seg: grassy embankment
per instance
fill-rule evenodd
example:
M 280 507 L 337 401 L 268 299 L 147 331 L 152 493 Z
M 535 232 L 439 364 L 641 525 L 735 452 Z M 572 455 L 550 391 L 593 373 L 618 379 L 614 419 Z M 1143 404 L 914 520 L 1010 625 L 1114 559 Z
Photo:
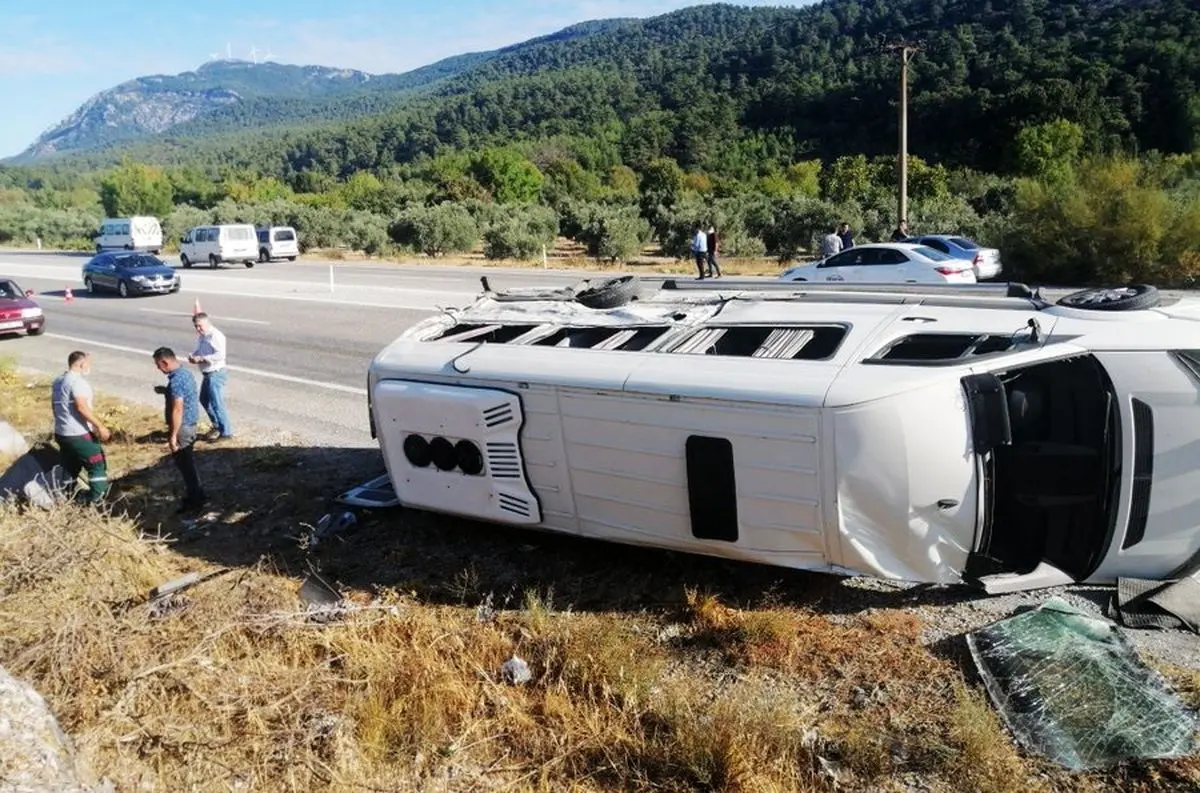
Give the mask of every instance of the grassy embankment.
M 215 522 L 187 531 L 172 515 L 178 481 L 164 454 L 157 413 L 101 398 L 98 407 L 118 432 L 110 448 L 116 503 L 105 517 L 77 507 L 25 513 L 0 507 L 0 664 L 40 689 L 92 769 L 127 790 L 398 791 L 810 791 L 839 790 L 1024 791 L 1184 791 L 1200 787 L 1200 760 L 1142 763 L 1108 774 L 1070 775 L 1014 749 L 966 662 L 960 641 L 925 647 L 920 622 L 889 595 L 857 602 L 837 579 L 530 534 L 415 514 L 369 517 L 352 532 L 309 548 L 295 537 L 325 510 L 324 498 L 379 466 L 373 453 L 245 444 L 202 448 L 201 465 L 219 507 Z M 0 401 L 5 418 L 33 438 L 46 430 L 48 388 L 6 368 L 0 370 Z M 347 607 L 324 622 L 305 615 L 296 590 L 309 571 L 341 590 Z M 156 605 L 146 600 L 149 589 L 185 572 L 230 571 Z M 499 667 L 513 652 L 529 662 L 534 679 L 520 688 L 502 683 Z M 1167 673 L 1193 703 L 1200 701 L 1200 673 L 1167 669 Z

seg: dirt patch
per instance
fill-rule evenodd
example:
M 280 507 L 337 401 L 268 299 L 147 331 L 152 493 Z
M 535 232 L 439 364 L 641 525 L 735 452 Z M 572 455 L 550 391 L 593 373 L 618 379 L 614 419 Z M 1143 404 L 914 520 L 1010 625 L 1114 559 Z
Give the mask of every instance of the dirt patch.
M 1014 749 L 950 635 L 931 643 L 922 609 L 947 601 L 943 591 L 888 591 L 853 586 L 830 577 L 583 541 L 402 511 L 362 513 L 356 525 L 313 546 L 306 534 L 340 490 L 380 470 L 379 452 L 245 441 L 199 447 L 199 464 L 213 498 L 211 520 L 185 525 L 173 513 L 180 485 L 164 451 L 156 412 L 99 399 L 99 408 L 120 432 L 108 451 L 117 483 L 108 513 L 68 505 L 51 512 L 0 510 L 0 664 L 40 689 L 92 768 L 126 790 L 464 791 L 689 791 L 963 790 L 1184 791 L 1200 786 L 1200 760 L 1135 763 L 1108 774 L 1069 774 Z M 17 428 L 35 437 L 48 423 L 47 385 L 5 371 L 0 378 L 0 404 Z M 313 610 L 297 594 L 310 575 L 334 591 L 335 606 Z M 228 571 L 159 600 L 149 598 L 151 588 L 187 573 L 209 574 Z M 1164 669 L 1192 703 L 1200 702 L 1200 675 L 1194 670 Z M 504 683 L 500 665 L 516 654 L 533 675 L 524 686 Z

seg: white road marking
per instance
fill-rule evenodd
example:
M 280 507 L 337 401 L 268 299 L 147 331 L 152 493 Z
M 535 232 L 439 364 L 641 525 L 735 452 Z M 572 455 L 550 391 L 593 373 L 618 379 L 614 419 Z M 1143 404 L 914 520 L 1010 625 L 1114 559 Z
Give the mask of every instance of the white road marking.
M 257 325 L 270 325 L 269 321 L 231 317 L 222 315 L 218 317 L 213 317 L 214 322 L 224 323 L 227 322 L 256 324 Z M 175 316 L 191 317 L 192 313 L 184 311 L 174 311 L 150 308 L 140 308 L 139 310 L 144 312 Z
M 349 284 L 336 286 L 334 295 L 329 294 L 327 284 L 315 281 L 277 280 L 262 278 L 238 279 L 239 289 L 208 285 L 219 278 L 218 284 L 227 282 L 220 275 L 201 273 L 187 275 L 188 285 L 179 294 L 218 295 L 273 300 L 288 300 L 338 305 L 407 310 L 433 311 L 442 306 L 457 306 L 469 304 L 475 300 L 481 290 L 436 290 L 407 287 L 364 284 Z M 33 265 L 0 261 L 6 276 L 52 282 L 62 278 L 73 291 L 84 292 L 82 285 L 77 289 L 70 285 L 77 277 L 73 267 L 67 272 L 68 265 Z M 65 298 L 59 295 L 39 294 L 37 300 L 62 302 Z M 372 296 L 377 299 L 354 299 L 355 294 Z M 290 290 L 281 294 L 273 290 Z M 397 299 L 384 302 L 392 295 Z
M 228 365 L 228 369 L 254 376 L 321 388 L 366 397 L 367 393 L 366 389 L 304 378 L 241 366 Z M 74 342 L 84 345 L 103 348 L 150 357 L 154 351 L 96 341 L 90 339 L 55 333 L 44 333 L 45 337 Z

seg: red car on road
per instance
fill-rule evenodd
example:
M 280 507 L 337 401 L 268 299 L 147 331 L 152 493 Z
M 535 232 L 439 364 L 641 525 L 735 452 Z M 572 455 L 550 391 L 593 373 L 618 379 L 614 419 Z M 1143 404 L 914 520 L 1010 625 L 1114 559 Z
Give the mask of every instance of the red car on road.
M 38 335 L 44 331 L 44 319 L 43 310 L 32 297 L 32 291 L 26 293 L 12 280 L 0 278 L 0 335 L 23 332 L 30 335 Z

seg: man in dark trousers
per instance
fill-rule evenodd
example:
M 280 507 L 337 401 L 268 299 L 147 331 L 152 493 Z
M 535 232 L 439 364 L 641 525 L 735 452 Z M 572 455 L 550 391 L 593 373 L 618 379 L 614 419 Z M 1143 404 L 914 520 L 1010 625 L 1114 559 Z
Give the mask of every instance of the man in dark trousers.
M 897 228 L 892 232 L 891 241 L 896 242 L 902 242 L 908 239 L 909 233 L 908 223 L 907 219 L 901 219 Z
M 849 223 L 843 221 L 839 228 L 838 235 L 842 241 L 842 250 L 848 250 L 854 246 L 854 238 Z
M 200 410 L 198 389 L 193 374 L 181 364 L 173 350 L 167 347 L 160 347 L 153 352 L 153 359 L 158 370 L 167 376 L 167 385 L 163 391 L 165 395 L 165 417 L 168 433 L 168 447 L 185 484 L 185 494 L 177 512 L 184 513 L 199 509 L 206 503 L 207 497 L 202 488 L 194 457 L 194 444 L 196 439 Z
M 714 226 L 710 225 L 706 235 L 707 257 L 707 274 L 709 278 L 720 277 L 721 273 L 717 258 L 719 238 Z
M 101 444 L 109 440 L 111 434 L 94 413 L 92 389 L 86 378 L 90 371 L 90 354 L 79 350 L 69 353 L 67 371 L 54 380 L 52 386 L 52 408 L 54 420 L 54 432 L 64 469 L 72 480 L 76 480 L 82 470 L 86 470 L 89 488 L 88 503 L 99 503 L 109 490 L 105 453 Z

